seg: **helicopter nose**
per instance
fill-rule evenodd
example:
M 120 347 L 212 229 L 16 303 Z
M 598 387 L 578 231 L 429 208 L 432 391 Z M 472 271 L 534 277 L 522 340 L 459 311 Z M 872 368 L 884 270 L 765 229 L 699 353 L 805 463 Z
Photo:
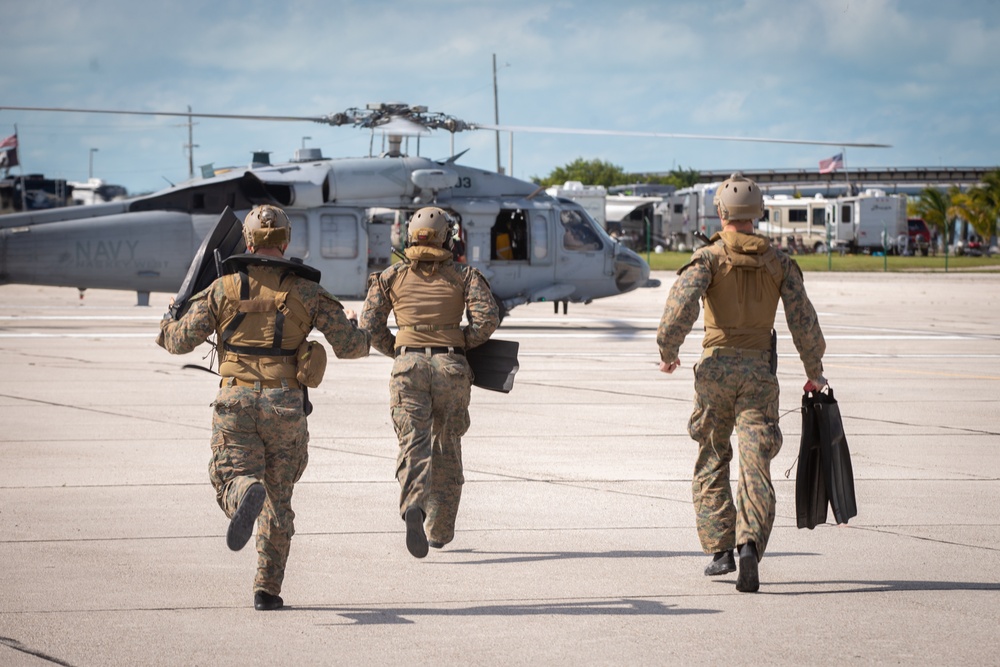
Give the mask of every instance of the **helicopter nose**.
M 616 286 L 621 293 L 630 291 L 646 283 L 649 277 L 650 270 L 648 264 L 637 254 L 630 250 L 622 248 L 615 260 L 614 266 Z

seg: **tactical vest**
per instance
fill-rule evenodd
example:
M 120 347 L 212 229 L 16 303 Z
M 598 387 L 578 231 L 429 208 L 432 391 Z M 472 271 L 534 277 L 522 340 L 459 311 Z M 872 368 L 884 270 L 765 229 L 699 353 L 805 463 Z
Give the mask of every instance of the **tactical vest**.
M 400 267 L 384 287 L 392 304 L 398 329 L 394 346 L 451 346 L 464 348 L 465 339 L 461 324 L 465 308 L 468 270 L 460 271 L 452 261 L 440 262 L 414 262 Z
M 728 245 L 724 236 L 706 250 L 712 256 L 712 279 L 704 299 L 704 315 L 705 335 L 702 347 L 729 347 L 760 350 L 768 350 L 771 346 L 770 334 L 773 327 L 782 284 L 784 278 L 780 261 L 774 249 L 767 245 L 763 252 L 755 253 L 742 252 L 736 247 Z
M 274 268 L 244 266 L 237 272 L 222 277 L 226 299 L 219 321 L 218 349 L 220 362 L 219 375 L 247 381 L 261 381 L 263 385 L 278 386 L 283 378 L 292 386 L 299 386 L 295 380 L 297 369 L 295 354 L 312 328 L 310 315 L 296 286 L 296 277 L 289 272 Z

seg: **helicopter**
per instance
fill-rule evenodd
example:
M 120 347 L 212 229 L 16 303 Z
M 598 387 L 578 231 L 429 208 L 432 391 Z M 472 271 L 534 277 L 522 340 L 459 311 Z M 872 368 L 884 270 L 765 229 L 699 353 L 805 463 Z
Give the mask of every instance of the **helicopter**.
M 631 291 L 649 283 L 649 265 L 636 253 L 615 240 L 576 201 L 547 194 L 544 188 L 503 174 L 458 164 L 461 152 L 439 160 L 403 154 L 403 138 L 439 129 L 452 133 L 469 130 L 547 131 L 541 128 L 473 124 L 417 106 L 381 103 L 316 117 L 99 110 L 5 106 L 1 109 L 315 122 L 381 131 L 388 139 L 388 150 L 378 156 L 326 159 L 317 148 L 297 150 L 292 162 L 271 165 L 266 153 L 257 153 L 251 166 L 185 182 L 137 199 L 0 216 L 0 284 L 12 283 L 107 289 L 136 290 L 138 305 L 148 305 L 151 292 L 177 293 L 202 242 L 213 232 L 227 207 L 241 219 L 254 205 L 271 204 L 284 209 L 293 227 L 286 255 L 299 258 L 322 273 L 321 285 L 333 294 L 346 299 L 364 298 L 368 275 L 390 265 L 395 244 L 410 215 L 423 206 L 434 205 L 449 211 L 457 221 L 455 237 L 464 248 L 464 259 L 487 277 L 503 316 L 519 304 L 549 301 L 566 313 L 570 302 L 582 303 Z M 634 135 L 800 143 L 877 146 L 870 144 L 630 132 Z

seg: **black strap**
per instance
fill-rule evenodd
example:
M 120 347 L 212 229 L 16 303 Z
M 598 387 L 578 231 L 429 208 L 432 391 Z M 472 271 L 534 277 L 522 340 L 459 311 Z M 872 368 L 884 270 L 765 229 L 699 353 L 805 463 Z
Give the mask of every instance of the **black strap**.
M 221 334 L 223 349 L 238 354 L 256 356 L 293 356 L 297 351 L 293 349 L 289 350 L 281 348 L 281 343 L 283 336 L 283 327 L 285 319 L 284 313 L 280 310 L 276 310 L 274 335 L 272 339 L 272 346 L 268 348 L 230 345 L 228 341 L 236 331 L 246 316 L 246 312 L 239 312 Z M 240 284 L 240 301 L 250 300 L 250 293 L 249 276 L 242 270 L 237 273 Z

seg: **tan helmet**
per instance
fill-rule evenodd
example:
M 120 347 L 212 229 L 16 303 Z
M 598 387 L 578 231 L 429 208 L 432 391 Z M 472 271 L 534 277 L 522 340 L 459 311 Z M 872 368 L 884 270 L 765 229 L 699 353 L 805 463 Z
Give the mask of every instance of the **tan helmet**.
M 243 224 L 243 234 L 247 247 L 256 249 L 265 248 L 281 248 L 289 242 L 291 229 L 290 221 L 284 211 L 276 206 L 266 205 L 260 205 L 253 208 L 247 215 Z
M 453 222 L 452 216 L 442 209 L 435 207 L 425 207 L 417 211 L 411 218 L 408 225 L 408 245 L 430 245 L 438 247 L 444 247 L 451 237 L 451 229 Z
M 758 185 L 738 172 L 733 174 L 717 188 L 714 198 L 713 203 L 721 209 L 721 218 L 726 221 L 748 220 L 752 221 L 760 218 L 764 215 L 763 200 L 763 195 Z

